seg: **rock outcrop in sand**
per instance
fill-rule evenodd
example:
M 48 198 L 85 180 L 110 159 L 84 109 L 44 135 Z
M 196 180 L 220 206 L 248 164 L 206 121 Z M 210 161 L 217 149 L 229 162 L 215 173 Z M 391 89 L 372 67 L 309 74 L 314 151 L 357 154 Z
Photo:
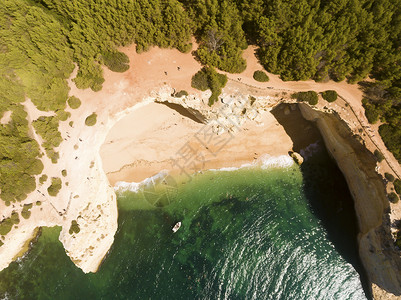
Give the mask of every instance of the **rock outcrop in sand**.
M 353 198 L 360 231 L 358 237 L 360 257 L 372 286 L 373 295 L 375 299 L 398 299 L 401 294 L 401 259 L 398 252 L 395 248 L 391 237 L 389 219 L 389 202 L 386 197 L 384 184 L 380 175 L 375 172 L 376 161 L 373 155 L 355 138 L 345 122 L 341 120 L 334 114 L 329 114 L 317 111 L 305 104 L 300 104 L 302 115 L 308 120 L 316 122 L 325 142 L 327 149 L 335 159 L 347 182 Z

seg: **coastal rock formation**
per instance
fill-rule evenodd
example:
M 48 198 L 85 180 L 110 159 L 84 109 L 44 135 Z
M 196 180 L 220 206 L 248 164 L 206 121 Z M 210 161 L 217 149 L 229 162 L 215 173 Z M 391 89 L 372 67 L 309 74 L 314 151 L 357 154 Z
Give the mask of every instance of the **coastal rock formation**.
M 82 269 L 85 273 L 92 272 L 96 272 L 102 260 L 105 256 L 110 248 L 114 240 L 114 234 L 117 229 L 117 207 L 116 196 L 113 189 L 109 184 L 106 176 L 101 167 L 101 160 L 99 154 L 96 163 L 89 174 L 91 178 L 96 178 L 96 180 L 88 181 L 85 186 L 89 191 L 89 196 L 91 201 L 75 201 L 71 204 L 76 207 L 72 210 L 76 213 L 69 215 L 67 224 L 63 227 L 59 237 L 60 241 L 62 242 L 67 254 L 76 265 Z M 79 227 L 79 232 L 75 233 L 71 231 L 71 226 L 72 220 L 76 220 Z
M 291 152 L 288 154 L 292 157 L 296 164 L 301 165 L 303 163 L 304 159 L 299 153 L 291 151 Z
M 376 161 L 373 155 L 355 138 L 345 122 L 341 120 L 334 114 L 329 114 L 318 111 L 305 104 L 300 104 L 300 109 L 305 119 L 316 122 L 329 152 L 335 159 L 347 182 L 351 193 L 354 199 L 354 204 L 359 226 L 359 233 L 358 237 L 360 257 L 372 286 L 372 292 L 375 299 L 398 299 L 401 294 L 401 259 L 398 252 L 395 248 L 391 237 L 388 213 L 389 209 L 389 203 L 386 197 L 384 185 L 380 175 L 375 172 Z
M 223 93 L 219 98 L 221 103 L 216 103 L 211 107 L 207 105 L 210 92 L 208 91 L 202 93 L 201 97 L 193 95 L 186 96 L 178 98 L 171 96 L 172 90 L 168 87 L 153 92 L 151 98 L 155 99 L 155 102 L 162 103 L 168 105 L 177 105 L 185 109 L 201 122 L 212 124 L 213 132 L 219 135 L 226 131 L 236 133 L 239 129 L 248 120 L 256 122 L 259 125 L 263 125 L 261 118 L 261 113 L 270 109 L 277 104 L 278 98 L 269 96 L 263 96 L 255 97 L 248 94 L 238 93 Z

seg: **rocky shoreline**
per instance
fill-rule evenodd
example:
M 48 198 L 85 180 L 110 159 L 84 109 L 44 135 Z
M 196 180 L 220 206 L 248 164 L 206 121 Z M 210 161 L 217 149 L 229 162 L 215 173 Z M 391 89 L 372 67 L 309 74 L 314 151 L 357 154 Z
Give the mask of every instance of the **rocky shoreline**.
M 360 257 L 372 286 L 372 292 L 374 299 L 398 299 L 401 294 L 401 260 L 399 251 L 395 247 L 391 234 L 389 218 L 390 205 L 385 193 L 386 189 L 382 177 L 375 171 L 376 160 L 372 153 L 365 148 L 362 143 L 355 138 L 347 124 L 335 115 L 319 112 L 304 104 L 300 104 L 300 108 L 305 119 L 315 122 L 324 139 L 326 147 L 337 163 L 346 179 L 353 198 L 360 231 L 358 237 Z

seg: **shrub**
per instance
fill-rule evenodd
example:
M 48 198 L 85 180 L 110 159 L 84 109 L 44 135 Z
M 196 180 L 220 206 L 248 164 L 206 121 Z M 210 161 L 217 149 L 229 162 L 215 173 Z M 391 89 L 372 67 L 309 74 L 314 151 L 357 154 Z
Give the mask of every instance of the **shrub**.
M 28 211 L 23 211 L 21 212 L 21 216 L 25 219 L 29 219 L 31 215 L 31 213 L 28 209 Z
M 386 172 L 384 175 L 387 180 L 391 182 L 392 182 L 396 179 L 395 178 L 392 174 Z
M 17 212 L 12 212 L 11 216 L 10 218 L 12 223 L 15 224 L 19 224 L 20 222 L 19 216 Z
M 46 174 L 42 174 L 44 175 L 40 176 L 39 181 L 40 184 L 42 184 L 47 181 L 48 177 Z
M 254 96 L 249 96 L 250 104 L 251 106 L 255 103 L 256 99 Z
M 374 124 L 378 121 L 379 117 L 379 113 L 374 109 L 370 107 L 369 108 L 365 108 L 365 115 L 368 120 L 368 121 L 370 124 Z
M 111 52 L 107 52 L 102 54 L 103 63 L 112 71 L 115 72 L 119 72 L 121 73 L 127 71 L 129 68 L 129 60 L 128 56 L 124 53 L 118 51 L 115 51 Z
M 253 77 L 256 81 L 261 82 L 268 82 L 269 80 L 269 78 L 267 74 L 263 71 L 258 70 L 254 72 Z
M 39 206 L 41 205 L 41 201 L 36 201 L 36 205 Z
M 378 162 L 382 162 L 384 158 L 384 155 L 380 151 L 376 149 L 374 152 L 374 154 Z
M 5 218 L 0 224 L 0 235 L 5 235 L 9 232 L 10 232 L 14 224 L 11 219 L 12 218 Z
M 362 102 L 362 104 L 365 110 L 365 115 L 368 120 L 369 123 L 372 124 L 376 123 L 379 119 L 379 112 L 374 104 L 369 102 L 367 99 L 363 99 Z
M 34 160 L 31 165 L 26 169 L 26 172 L 29 174 L 39 174 L 43 171 L 44 167 L 44 166 L 41 160 Z
M 394 187 L 397 193 L 397 194 L 401 195 L 401 181 L 400 179 L 396 179 L 393 184 L 394 184 Z
M 72 97 L 69 97 L 67 101 L 69 106 L 73 109 L 76 109 L 80 107 L 81 103 L 80 99 L 74 96 L 70 96 Z
M 393 154 L 400 164 L 401 162 L 401 127 L 397 125 L 382 124 L 379 128 L 379 133 L 382 139 L 386 146 Z
M 59 152 L 57 152 L 52 149 L 48 151 L 47 150 L 47 154 L 51 160 L 53 164 L 57 163 L 57 162 L 59 158 Z
M 62 182 L 60 178 L 56 177 L 52 177 L 51 181 L 52 181 L 51 185 L 49 186 L 47 190 L 49 195 L 54 197 L 57 196 L 58 193 L 62 186 Z
M 67 170 L 63 169 L 61 172 L 63 177 L 67 176 Z
M 322 92 L 322 96 L 323 98 L 324 99 L 329 102 L 333 102 L 336 101 L 338 96 L 336 91 L 332 90 L 328 90 L 324 92 Z
M 387 195 L 390 202 L 393 203 L 397 203 L 399 200 L 399 198 L 397 194 L 393 192 L 391 192 L 391 193 Z
M 79 225 L 76 220 L 72 220 L 71 225 L 69 230 L 69 234 L 72 235 L 74 233 L 78 233 L 80 232 L 80 228 Z
M 31 203 L 29 204 L 25 204 L 23 207 L 23 211 L 22 209 L 21 216 L 25 219 L 29 219 L 29 218 L 31 214 L 30 209 L 32 208 L 33 204 Z
M 58 120 L 62 121 L 66 121 L 71 115 L 71 113 L 69 112 L 67 112 L 63 110 L 58 110 L 56 113 Z
M 303 102 L 307 102 L 311 105 L 316 105 L 318 102 L 318 95 L 316 92 L 312 91 L 309 91 L 305 92 L 299 92 L 292 95 L 292 98 L 296 99 L 299 101 Z
M 36 131 L 44 140 L 42 146 L 45 148 L 47 156 L 51 159 L 53 163 L 56 163 L 59 157 L 55 153 L 54 147 L 58 147 L 63 140 L 61 134 L 58 130 L 59 122 L 57 118 L 53 116 L 48 117 L 46 116 L 42 116 L 37 119 L 33 121 L 32 124 Z
M 211 89 L 212 94 L 209 99 L 209 106 L 213 105 L 218 99 L 218 97 L 221 93 L 222 89 L 227 83 L 227 76 L 222 74 L 217 73 L 213 67 L 204 67 L 193 76 L 191 82 L 192 87 L 202 91 L 206 91 L 207 89 Z
M 188 92 L 184 90 L 182 90 L 174 94 L 174 97 L 179 98 L 184 96 L 188 96 Z
M 44 167 L 41 161 L 38 157 L 40 154 L 40 149 L 38 143 L 30 137 L 26 112 L 21 104 L 13 104 L 9 109 L 11 112 L 11 120 L 6 124 L 0 125 L 0 198 L 7 204 L 14 201 L 20 201 L 26 198 L 29 193 L 35 190 L 36 182 L 34 175 L 38 175 L 42 172 Z M 3 90 L 0 89 L 0 108 L 7 103 L 7 96 L 11 87 L 3 87 Z M 7 76 L 0 76 L 0 87 L 2 79 Z
M 203 68 L 194 75 L 191 80 L 191 86 L 196 89 L 203 91 L 205 91 L 208 89 L 209 89 L 208 77 L 205 71 L 204 72 L 205 68 Z
M 85 120 L 85 124 L 88 126 L 92 126 L 96 124 L 97 120 L 97 115 L 96 113 L 92 113 L 92 114 L 88 116 Z

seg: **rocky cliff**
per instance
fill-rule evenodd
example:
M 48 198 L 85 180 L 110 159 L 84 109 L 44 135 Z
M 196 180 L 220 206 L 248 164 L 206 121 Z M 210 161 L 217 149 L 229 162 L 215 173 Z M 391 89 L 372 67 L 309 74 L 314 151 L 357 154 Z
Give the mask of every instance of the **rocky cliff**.
M 336 161 L 338 166 L 344 175 L 353 198 L 359 226 L 359 233 L 358 237 L 360 257 L 372 286 L 372 294 L 375 299 L 401 299 L 401 260 L 398 252 L 395 248 L 391 237 L 389 215 L 389 203 L 386 197 L 385 188 L 381 176 L 375 172 L 376 161 L 372 153 L 354 136 L 346 124 L 337 115 L 320 112 L 305 104 L 298 104 L 305 119 L 316 122 L 329 152 Z

